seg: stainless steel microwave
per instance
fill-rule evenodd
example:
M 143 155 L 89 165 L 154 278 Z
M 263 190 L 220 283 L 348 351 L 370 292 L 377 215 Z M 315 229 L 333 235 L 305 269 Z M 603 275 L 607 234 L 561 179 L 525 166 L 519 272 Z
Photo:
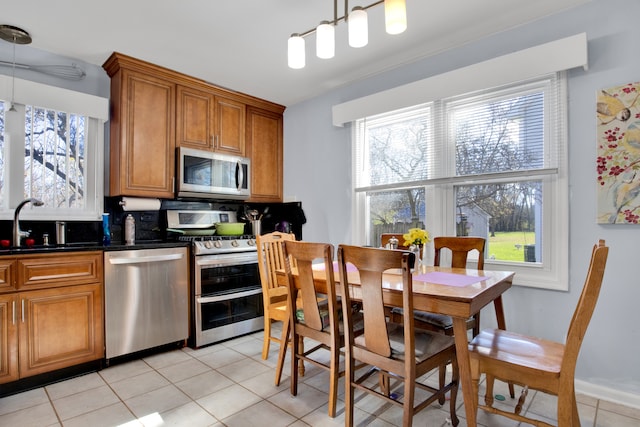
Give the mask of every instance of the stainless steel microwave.
M 178 187 L 177 189 L 178 197 L 188 197 L 243 200 L 250 197 L 250 159 L 243 157 L 182 147 L 178 147 L 177 152 L 177 165 L 178 169 L 177 178 Z

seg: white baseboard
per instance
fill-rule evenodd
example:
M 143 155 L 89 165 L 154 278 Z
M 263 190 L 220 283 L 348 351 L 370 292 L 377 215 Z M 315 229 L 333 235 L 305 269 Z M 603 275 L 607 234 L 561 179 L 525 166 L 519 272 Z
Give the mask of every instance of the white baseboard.
M 640 409 L 640 395 L 622 391 L 615 389 L 579 380 L 575 380 L 575 387 L 576 393 L 587 395 L 599 399 L 629 407 Z

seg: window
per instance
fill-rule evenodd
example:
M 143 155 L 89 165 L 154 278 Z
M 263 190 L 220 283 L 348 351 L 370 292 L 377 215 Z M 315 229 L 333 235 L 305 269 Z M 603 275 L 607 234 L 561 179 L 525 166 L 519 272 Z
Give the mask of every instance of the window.
M 69 220 L 98 220 L 102 212 L 103 200 L 103 120 L 80 113 L 33 105 L 14 103 L 14 111 L 10 111 L 11 102 L 0 100 L 0 218 L 13 219 L 13 209 L 21 200 L 34 197 L 43 201 L 45 206 L 35 209 L 24 208 L 23 218 L 46 220 L 64 219 Z M 78 110 L 83 110 L 81 101 L 77 106 Z M 54 93 L 62 90 L 53 88 Z
M 432 235 L 480 236 L 487 239 L 484 267 L 516 271 L 516 283 L 531 286 L 566 290 L 566 271 L 567 219 L 567 189 L 565 157 L 565 76 L 560 73 L 504 87 L 457 96 L 358 120 L 354 129 L 354 186 L 356 205 L 356 239 L 378 247 L 381 233 L 404 233 L 410 227 L 426 228 Z

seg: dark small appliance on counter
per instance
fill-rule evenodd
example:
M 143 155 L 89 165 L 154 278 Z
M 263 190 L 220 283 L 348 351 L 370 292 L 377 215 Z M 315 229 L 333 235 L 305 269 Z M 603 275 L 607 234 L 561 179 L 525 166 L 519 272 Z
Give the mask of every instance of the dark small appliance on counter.
M 252 204 L 246 205 L 251 209 L 255 209 L 262 215 L 261 224 L 261 228 L 262 234 L 278 231 L 288 233 L 294 233 L 297 240 L 302 240 L 302 227 L 307 221 L 300 201 L 294 202 L 263 204 Z

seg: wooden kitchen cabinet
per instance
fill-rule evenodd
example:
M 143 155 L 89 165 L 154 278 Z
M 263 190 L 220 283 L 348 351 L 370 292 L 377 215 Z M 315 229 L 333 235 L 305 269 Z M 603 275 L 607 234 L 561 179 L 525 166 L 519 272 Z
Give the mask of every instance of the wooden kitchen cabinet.
M 111 91 L 109 196 L 134 196 L 173 199 L 175 195 L 175 147 L 187 147 L 249 157 L 252 163 L 252 193 L 250 201 L 263 202 L 282 202 L 283 106 L 245 94 L 220 87 L 186 75 L 115 52 L 103 65 L 111 79 Z
M 250 201 L 259 202 L 282 202 L 283 192 L 283 115 L 275 112 L 252 107 L 247 107 L 247 134 L 251 163 L 251 196 Z
M 10 294 L 6 295 L 0 294 L 0 384 L 16 380 L 19 378 L 18 363 L 18 305 L 18 298 L 16 294 Z
M 209 151 L 213 151 L 243 156 L 245 152 L 245 104 L 241 102 L 215 94 L 210 91 L 178 85 L 177 90 L 176 123 L 177 146 L 181 146 Z
M 0 353 L 0 384 L 104 358 L 103 273 L 102 251 L 57 254 L 53 253 L 14 257 L 17 273 L 13 275 L 17 292 L 0 294 L 0 327 L 2 342 Z
M 15 277 L 17 265 L 16 259 L 11 257 L 2 257 L 0 260 L 0 293 L 13 291 L 17 290 L 15 286 Z
M 136 63 L 114 54 L 103 66 L 111 78 L 111 91 L 109 196 L 132 196 L 166 198 L 173 198 L 174 192 L 175 157 L 175 111 L 176 87 L 175 83 L 141 67 Z
M 19 326 L 19 369 L 21 378 L 100 359 L 104 354 L 104 342 L 102 330 L 102 293 L 100 284 L 90 284 L 19 293 L 22 320 Z

